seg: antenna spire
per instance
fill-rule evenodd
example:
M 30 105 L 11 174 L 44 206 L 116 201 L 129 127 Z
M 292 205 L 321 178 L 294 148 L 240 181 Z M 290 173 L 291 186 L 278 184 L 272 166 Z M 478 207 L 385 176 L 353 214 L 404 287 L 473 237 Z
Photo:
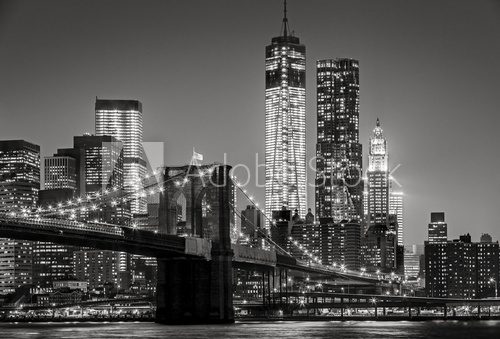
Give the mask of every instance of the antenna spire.
M 288 27 L 287 10 L 287 2 L 288 1 L 284 0 L 284 9 L 283 26 L 283 36 L 286 37 L 287 37 L 288 33 Z

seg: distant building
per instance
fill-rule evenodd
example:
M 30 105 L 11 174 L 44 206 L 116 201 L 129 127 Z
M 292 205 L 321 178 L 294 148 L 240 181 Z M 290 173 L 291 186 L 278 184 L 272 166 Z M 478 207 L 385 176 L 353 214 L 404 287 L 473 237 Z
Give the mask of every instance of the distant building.
M 359 61 L 352 59 L 340 58 L 334 59 L 319 60 L 316 64 L 317 78 L 317 134 L 316 157 L 316 213 L 318 218 L 331 217 L 337 223 L 343 220 L 361 221 L 363 214 L 362 148 L 359 142 Z
M 94 250 L 82 250 L 74 252 L 74 266 L 75 276 L 77 280 L 88 282 L 88 289 L 97 289 L 102 288 L 107 284 L 112 284 L 118 289 L 126 289 L 130 283 L 128 276 L 125 274 L 121 265 L 123 258 L 120 257 L 125 255 L 121 252 Z
M 106 189 L 120 191 L 124 189 L 123 160 L 123 150 L 122 143 L 112 136 L 102 136 L 84 135 L 84 136 L 74 136 L 74 149 L 83 152 L 84 187 L 86 194 L 92 194 L 99 193 Z M 114 206 L 110 202 L 100 206 L 96 209 L 90 209 L 81 216 L 86 219 L 117 224 L 126 224 L 130 219 L 130 206 L 127 204 L 121 204 Z
M 361 266 L 361 250 L 362 228 L 360 223 L 356 223 L 345 221 L 333 224 L 328 224 L 320 223 L 321 229 L 321 247 L 322 263 L 325 265 L 331 265 L 335 264 L 339 266 L 344 265 L 345 268 L 351 270 L 360 270 Z
M 241 231 L 240 242 L 244 242 L 245 244 L 249 244 L 258 245 L 258 239 L 263 237 L 258 232 L 264 232 L 264 217 L 261 211 L 253 205 L 248 205 L 245 210 L 241 210 Z
M 432 243 L 437 242 L 445 242 L 448 240 L 447 235 L 447 225 L 445 222 L 445 212 L 431 212 L 431 222 L 428 226 L 428 241 Z
M 76 290 L 80 290 L 85 293 L 87 292 L 88 288 L 88 282 L 84 281 L 72 280 L 62 280 L 60 281 L 54 281 L 53 286 L 54 289 L 63 289 Z
M 492 236 L 486 233 L 485 233 L 481 235 L 480 240 L 481 243 L 492 243 L 493 241 Z
M 307 261 L 313 260 L 315 258 L 321 258 L 322 254 L 321 226 L 315 223 L 307 223 L 303 220 L 298 220 L 297 222 L 293 222 L 290 234 L 291 234 L 293 240 L 287 240 L 287 245 L 286 250 L 296 258 Z M 303 247 L 302 249 L 298 248 L 299 245 Z M 293 241 L 297 241 L 297 244 L 294 244 Z
M 0 141 L 0 213 L 21 213 L 25 209 L 31 209 L 36 205 L 40 188 L 40 146 L 21 140 Z M 12 293 L 17 288 L 23 285 L 32 284 L 32 248 L 31 242 L 6 239 L 0 239 L 0 294 Z
M 271 238 L 278 246 L 284 249 L 290 246 L 289 243 L 289 237 L 290 237 L 293 225 L 292 218 L 292 211 L 284 207 L 279 210 L 272 211 L 272 221 L 274 226 L 270 228 Z
M 389 231 L 387 226 L 384 222 L 379 224 L 370 225 L 362 240 L 362 265 L 366 267 L 369 270 L 379 270 L 387 273 L 395 271 L 397 267 L 397 260 L 396 256 L 397 244 L 397 238 L 395 233 Z
M 84 176 L 82 163 L 84 162 L 84 153 L 77 150 L 61 149 L 51 157 L 45 157 L 44 184 L 44 190 L 40 190 L 38 204 L 44 208 L 51 206 L 56 206 L 60 203 L 64 203 L 85 192 L 82 180 Z M 73 266 L 73 252 L 78 249 L 77 247 L 60 245 L 48 242 L 38 242 L 33 242 L 33 285 L 37 288 L 46 288 L 52 286 L 54 282 L 61 280 L 65 280 L 74 278 Z
M 473 244 L 476 248 L 476 269 L 477 275 L 476 279 L 477 285 L 477 298 L 483 298 L 496 296 L 495 289 L 496 288 L 500 278 L 500 266 L 499 259 L 500 251 L 498 242 L 482 242 Z
M 269 218 L 274 210 L 280 210 L 282 206 L 292 210 L 298 209 L 301 216 L 305 216 L 306 212 L 306 92 L 306 48 L 289 29 L 285 9 L 282 27 L 281 35 L 273 38 L 270 45 L 265 48 L 265 174 L 266 179 L 265 196 L 265 212 Z
M 421 273 L 421 257 L 424 253 L 423 245 L 413 245 L 409 248 L 405 249 L 404 256 L 404 275 L 409 278 L 416 278 L 420 277 Z
M 0 211 L 5 213 L 12 212 L 20 213 L 23 208 L 31 208 L 36 205 L 40 188 L 40 146 L 21 140 L 7 140 L 5 141 L 0 141 Z
M 45 174 L 44 187 L 49 190 L 56 189 L 71 189 L 76 191 L 77 186 L 77 174 L 76 159 L 68 156 L 53 156 L 49 157 L 45 157 Z
M 54 282 L 61 280 L 65 280 L 74 278 L 73 265 L 73 252 L 79 248 L 71 246 L 66 246 L 55 244 L 48 242 L 33 242 L 32 249 L 33 275 L 33 285 L 38 288 L 44 288 L 52 286 Z
M 491 297 L 495 295 L 495 284 L 498 280 L 499 276 L 499 243 L 475 243 L 471 242 L 470 235 L 466 235 L 455 241 L 435 242 L 427 241 L 425 244 L 425 275 L 426 291 L 427 295 L 432 297 L 453 298 L 466 298 L 470 299 Z
M 332 218 L 320 218 L 319 222 L 307 222 L 301 219 L 293 222 L 290 210 L 273 213 L 276 227 L 272 229 L 273 239 L 295 257 L 308 261 L 321 263 L 324 265 L 332 265 L 341 266 L 351 270 L 359 270 L 361 266 L 361 225 L 358 223 L 353 223 L 346 221 L 338 223 L 334 223 Z
M 397 231 L 398 239 L 398 245 L 403 247 L 404 243 L 404 195 L 402 191 L 397 191 L 393 190 L 393 182 L 391 181 L 390 189 L 389 202 L 389 215 L 395 215 L 397 220 L 398 227 Z
M 84 136 L 74 136 L 74 149 L 84 153 L 84 168 L 85 192 L 88 194 L 93 194 L 107 190 L 120 194 L 124 189 L 124 154 L 125 150 L 122 142 L 112 136 L 103 136 L 84 135 Z M 130 203 L 121 203 L 111 200 L 99 206 L 92 207 L 83 213 L 81 217 L 88 220 L 95 220 L 114 224 L 125 225 L 130 223 L 131 216 Z M 119 286 L 123 289 L 130 280 L 130 273 L 129 266 L 130 258 L 129 254 L 122 252 L 101 251 L 101 254 L 91 250 L 87 254 L 78 252 L 80 254 L 74 256 L 74 260 L 87 257 L 98 259 L 102 257 L 105 263 L 109 263 L 112 259 L 117 261 L 118 277 L 115 286 Z M 95 286 L 100 280 L 100 275 L 96 273 L 90 274 L 89 286 Z M 85 279 L 80 277 L 82 273 L 75 271 L 82 266 L 74 262 L 75 274 L 78 280 Z M 109 278 L 109 274 L 104 276 L 105 280 Z

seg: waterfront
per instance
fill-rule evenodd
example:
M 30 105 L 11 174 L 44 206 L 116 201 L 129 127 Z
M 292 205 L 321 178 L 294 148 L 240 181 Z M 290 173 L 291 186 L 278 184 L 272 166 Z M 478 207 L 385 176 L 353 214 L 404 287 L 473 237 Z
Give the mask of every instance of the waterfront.
M 128 337 L 133 338 L 162 338 L 166 337 L 183 338 L 327 338 L 461 338 L 469 337 L 480 338 L 496 338 L 500 333 L 500 321 L 437 321 L 415 322 L 410 321 L 388 322 L 362 321 L 326 322 L 260 322 L 238 323 L 231 325 L 164 326 L 153 323 L 33 323 L 0 323 L 0 336 L 5 339 L 10 338 L 116 338 Z

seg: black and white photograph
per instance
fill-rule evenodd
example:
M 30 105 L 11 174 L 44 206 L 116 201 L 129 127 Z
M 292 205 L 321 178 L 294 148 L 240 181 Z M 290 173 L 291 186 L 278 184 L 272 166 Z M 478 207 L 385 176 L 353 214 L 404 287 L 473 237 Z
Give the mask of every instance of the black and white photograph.
M 500 0 L 0 0 L 0 335 L 1 339 L 124 338 L 343 338 L 356 339 L 433 338 L 500 338 L 500 217 L 500 67 Z

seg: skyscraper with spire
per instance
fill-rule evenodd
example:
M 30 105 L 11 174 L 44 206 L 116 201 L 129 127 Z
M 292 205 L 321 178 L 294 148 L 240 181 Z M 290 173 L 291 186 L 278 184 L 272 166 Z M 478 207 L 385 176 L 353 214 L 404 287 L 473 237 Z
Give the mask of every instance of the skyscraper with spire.
M 368 226 L 372 224 L 388 224 L 389 212 L 389 186 L 390 188 L 389 175 L 387 141 L 383 134 L 379 119 L 377 117 L 376 126 L 373 131 L 373 136 L 370 138 L 367 177 L 367 182 Z
M 359 142 L 359 62 L 353 59 L 341 58 L 339 59 L 317 60 L 317 127 L 316 168 L 316 213 L 318 217 L 331 217 L 337 222 L 344 220 L 361 220 L 363 215 L 362 150 L 362 146 Z
M 272 210 L 280 210 L 284 206 L 292 210 L 298 209 L 301 218 L 306 215 L 306 123 L 305 100 L 306 96 L 305 81 L 305 46 L 300 43 L 299 38 L 289 31 L 286 4 L 285 0 L 284 7 L 284 14 L 280 36 L 272 38 L 271 44 L 266 46 L 265 77 L 265 154 L 266 176 L 266 214 L 270 216 Z

